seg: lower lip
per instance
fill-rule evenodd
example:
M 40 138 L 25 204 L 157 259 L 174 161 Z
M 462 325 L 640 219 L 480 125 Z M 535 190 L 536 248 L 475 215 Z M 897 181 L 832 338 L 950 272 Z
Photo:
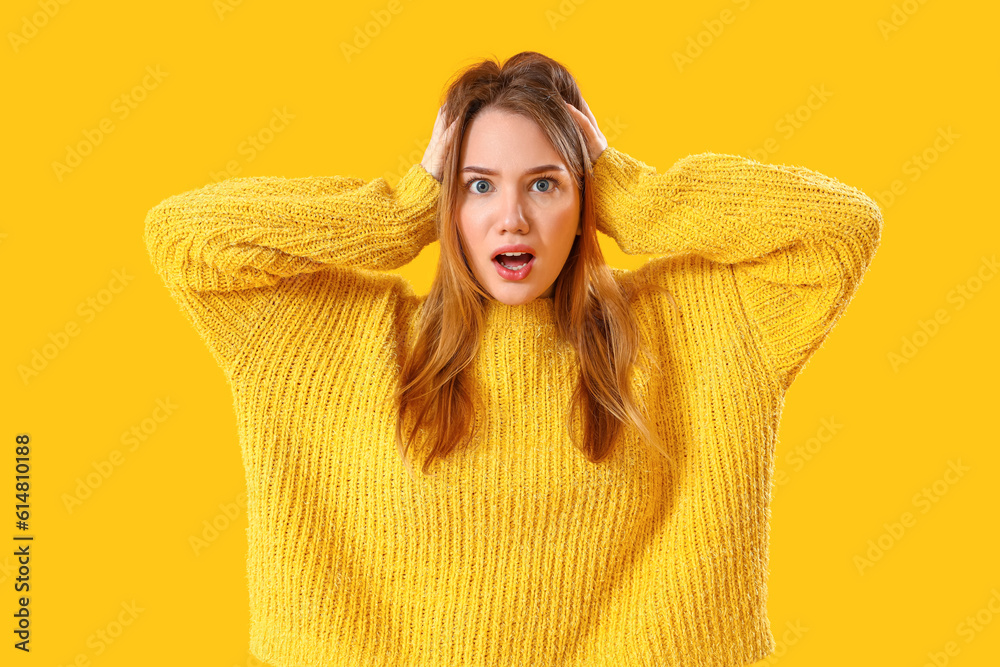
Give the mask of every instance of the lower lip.
M 516 271 L 508 269 L 502 266 L 498 260 L 494 258 L 493 262 L 500 276 L 506 280 L 519 281 L 525 278 L 530 272 L 536 258 L 534 256 L 522 267 Z

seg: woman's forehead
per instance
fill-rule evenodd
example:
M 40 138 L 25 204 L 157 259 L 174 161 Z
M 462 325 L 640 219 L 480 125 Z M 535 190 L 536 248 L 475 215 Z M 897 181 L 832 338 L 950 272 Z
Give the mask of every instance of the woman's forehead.
M 494 109 L 488 109 L 476 115 L 466 129 L 461 151 L 460 168 L 471 166 L 481 167 L 506 175 L 522 175 L 526 170 L 546 164 L 555 165 L 566 168 L 561 156 L 535 121 L 523 115 Z

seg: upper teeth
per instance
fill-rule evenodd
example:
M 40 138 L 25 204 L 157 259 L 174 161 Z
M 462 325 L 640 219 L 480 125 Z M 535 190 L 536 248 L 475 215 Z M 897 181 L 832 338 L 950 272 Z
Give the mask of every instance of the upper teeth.
M 500 253 L 501 255 L 510 256 L 518 256 L 525 253 L 517 252 L 507 252 L 505 253 Z

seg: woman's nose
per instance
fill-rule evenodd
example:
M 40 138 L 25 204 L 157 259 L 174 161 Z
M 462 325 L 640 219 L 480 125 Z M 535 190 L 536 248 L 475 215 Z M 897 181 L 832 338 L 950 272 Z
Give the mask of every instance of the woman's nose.
M 521 194 L 514 189 L 510 188 L 499 197 L 499 203 L 500 209 L 499 213 L 503 227 L 515 229 L 527 226 L 525 210 L 525 203 Z

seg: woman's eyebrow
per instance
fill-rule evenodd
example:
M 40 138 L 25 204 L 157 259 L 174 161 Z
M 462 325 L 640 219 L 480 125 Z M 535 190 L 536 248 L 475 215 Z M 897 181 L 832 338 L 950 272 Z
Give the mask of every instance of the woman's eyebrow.
M 535 167 L 525 170 L 525 175 L 554 170 L 562 171 L 566 171 L 565 168 L 559 165 L 548 164 Z M 461 169 L 461 172 L 476 172 L 491 175 L 495 175 L 499 173 L 497 171 L 477 166 L 467 166 Z

